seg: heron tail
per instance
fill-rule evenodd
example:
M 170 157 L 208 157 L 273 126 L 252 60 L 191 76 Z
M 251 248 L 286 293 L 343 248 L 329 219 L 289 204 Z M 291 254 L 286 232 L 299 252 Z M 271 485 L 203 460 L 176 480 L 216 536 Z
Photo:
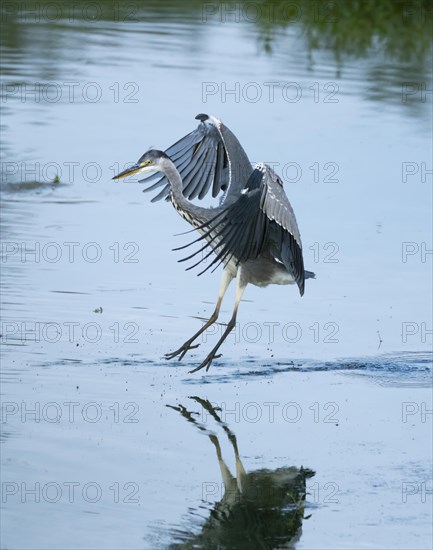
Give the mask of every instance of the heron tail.
M 309 279 L 310 278 L 315 279 L 316 277 L 315 273 L 314 273 L 310 271 L 305 270 L 305 279 Z

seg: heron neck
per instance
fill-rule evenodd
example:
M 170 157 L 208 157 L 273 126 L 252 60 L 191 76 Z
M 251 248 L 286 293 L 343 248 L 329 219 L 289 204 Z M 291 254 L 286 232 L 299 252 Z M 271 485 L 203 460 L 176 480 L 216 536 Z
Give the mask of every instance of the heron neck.
M 197 206 L 190 202 L 183 194 L 183 184 L 182 179 L 175 165 L 167 159 L 164 165 L 164 171 L 170 186 L 170 199 L 173 205 L 183 218 L 185 219 L 194 226 L 199 225 L 210 217 L 211 213 L 213 216 L 218 211 L 215 209 L 209 209 Z
M 172 162 L 169 163 L 167 162 L 164 167 L 164 172 L 169 182 L 170 186 L 170 193 L 172 197 L 172 200 L 180 206 L 184 207 L 189 204 L 185 197 L 183 195 L 183 188 L 181 176 L 175 166 Z

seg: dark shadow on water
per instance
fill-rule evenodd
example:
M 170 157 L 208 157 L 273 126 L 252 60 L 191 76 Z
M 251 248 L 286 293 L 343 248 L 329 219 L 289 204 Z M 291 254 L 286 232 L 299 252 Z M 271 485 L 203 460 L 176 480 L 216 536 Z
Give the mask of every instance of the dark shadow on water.
M 432 385 L 433 361 L 433 354 L 424 352 L 386 354 L 375 357 L 340 359 L 331 361 L 307 360 L 300 360 L 285 362 L 276 360 L 264 361 L 257 359 L 247 358 L 237 364 L 216 362 L 207 375 L 186 378 L 184 382 L 188 384 L 225 383 L 233 383 L 234 380 L 268 378 L 279 374 L 291 372 L 298 373 L 331 372 L 338 372 L 353 375 L 367 376 L 374 382 L 384 386 L 413 386 L 427 387 Z
M 60 182 L 56 181 L 47 182 L 41 181 L 26 181 L 22 182 L 10 183 L 5 183 L 2 188 L 3 192 L 17 193 L 26 192 L 34 192 L 39 193 L 45 191 L 52 191 L 59 187 Z
M 372 357 L 340 359 L 331 361 L 307 360 L 297 360 L 293 361 L 265 360 L 258 358 L 244 358 L 238 361 L 220 360 L 215 361 L 208 373 L 191 375 L 187 372 L 196 366 L 197 362 L 185 361 L 172 363 L 162 360 L 152 360 L 137 354 L 127 357 L 113 357 L 95 361 L 96 365 L 109 369 L 113 367 L 121 370 L 133 368 L 145 371 L 147 368 L 160 369 L 166 372 L 178 369 L 186 375 L 181 382 L 188 385 L 199 385 L 233 383 L 244 380 L 249 381 L 272 378 L 290 373 L 317 373 L 321 372 L 338 373 L 353 376 L 363 376 L 372 382 L 383 386 L 398 387 L 429 387 L 433 385 L 433 354 L 429 352 L 401 352 Z M 46 367 L 67 365 L 72 361 L 80 365 L 89 361 L 60 358 L 56 361 L 39 363 L 40 367 Z
M 184 521 L 184 525 L 170 530 L 171 543 L 169 549 L 207 549 L 248 550 L 256 548 L 269 549 L 284 547 L 292 549 L 301 536 L 306 494 L 306 479 L 315 475 L 312 470 L 294 466 L 278 468 L 274 470 L 262 469 L 247 473 L 240 458 L 236 436 L 218 414 L 217 409 L 208 401 L 196 396 L 189 398 L 201 407 L 201 413 L 194 412 L 181 405 L 166 405 L 177 412 L 209 439 L 214 446 L 223 481 L 224 489 L 220 499 L 211 503 L 205 501 L 195 509 L 190 509 Z M 217 427 L 222 429 L 230 442 L 234 452 L 236 467 L 236 475 L 232 474 L 224 461 L 218 436 L 198 419 L 204 414 L 214 420 Z M 207 492 L 203 497 L 215 496 L 215 490 L 218 484 L 207 484 Z M 208 515 L 206 520 L 198 519 L 205 508 Z

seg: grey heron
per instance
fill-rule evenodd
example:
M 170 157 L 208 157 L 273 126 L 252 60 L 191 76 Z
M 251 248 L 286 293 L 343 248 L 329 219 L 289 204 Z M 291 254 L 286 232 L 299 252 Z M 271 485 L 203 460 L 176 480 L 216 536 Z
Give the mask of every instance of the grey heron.
M 293 209 L 284 191 L 282 181 L 268 165 L 260 163 L 253 166 L 235 135 L 217 117 L 200 114 L 195 118 L 200 121 L 198 127 L 171 146 L 164 152 L 152 149 L 143 154 L 136 164 L 116 175 L 113 180 L 137 173 L 158 172 L 151 177 L 140 181 L 152 184 L 144 191 L 158 190 L 158 194 L 152 198 L 152 202 L 165 198 L 170 201 L 179 214 L 199 232 L 200 236 L 188 245 L 173 250 L 179 250 L 195 243 L 201 245 L 197 251 L 178 261 L 190 260 L 200 254 L 200 259 L 187 269 L 195 267 L 214 253 L 215 257 L 200 274 L 223 263 L 223 271 L 215 310 L 207 322 L 177 350 L 165 355 L 166 360 L 179 356 L 180 361 L 188 351 L 199 346 L 193 344 L 199 336 L 217 321 L 223 298 L 232 280 L 236 279 L 235 305 L 232 316 L 219 340 L 201 364 L 190 372 L 195 372 L 204 368 L 208 370 L 221 345 L 235 326 L 238 307 L 246 287 L 250 283 L 260 287 L 272 284 L 297 284 L 301 297 L 304 292 L 305 278 L 314 278 L 314 273 L 304 270 L 301 238 Z M 222 196 L 219 206 L 212 208 L 198 206 L 189 201 L 197 197 L 201 200 L 211 189 L 212 197 Z

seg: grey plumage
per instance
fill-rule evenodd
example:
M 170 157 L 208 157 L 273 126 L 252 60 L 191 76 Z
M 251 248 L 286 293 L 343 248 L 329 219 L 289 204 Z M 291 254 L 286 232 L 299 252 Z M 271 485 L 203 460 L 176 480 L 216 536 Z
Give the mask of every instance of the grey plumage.
M 304 270 L 301 239 L 294 212 L 284 190 L 281 180 L 269 166 L 260 163 L 253 167 L 235 135 L 219 119 L 201 113 L 196 117 L 200 122 L 197 128 L 168 148 L 165 152 L 153 150 L 146 152 L 134 167 L 115 177 L 121 177 L 137 172 L 157 171 L 154 175 L 141 181 L 147 184 L 145 191 L 157 191 L 151 202 L 163 199 L 170 200 L 178 212 L 199 231 L 200 237 L 176 250 L 185 249 L 195 243 L 199 245 L 199 249 L 179 261 L 194 260 L 189 269 L 197 266 L 214 254 L 215 256 L 198 274 L 215 269 L 222 263 L 224 268 L 220 291 L 216 308 L 208 322 L 180 348 L 166 357 L 170 359 L 178 355 L 182 358 L 188 350 L 198 346 L 191 343 L 217 319 L 222 299 L 231 280 L 236 277 L 237 283 L 235 309 L 225 332 L 217 344 L 200 366 L 193 371 L 209 367 L 223 341 L 234 326 L 239 303 L 248 282 L 262 287 L 271 284 L 297 284 L 302 296 L 304 292 L 305 278 L 313 278 L 314 274 Z M 215 208 L 204 208 L 191 203 L 191 199 L 197 198 L 201 199 L 210 192 L 213 197 L 222 196 L 222 202 Z

